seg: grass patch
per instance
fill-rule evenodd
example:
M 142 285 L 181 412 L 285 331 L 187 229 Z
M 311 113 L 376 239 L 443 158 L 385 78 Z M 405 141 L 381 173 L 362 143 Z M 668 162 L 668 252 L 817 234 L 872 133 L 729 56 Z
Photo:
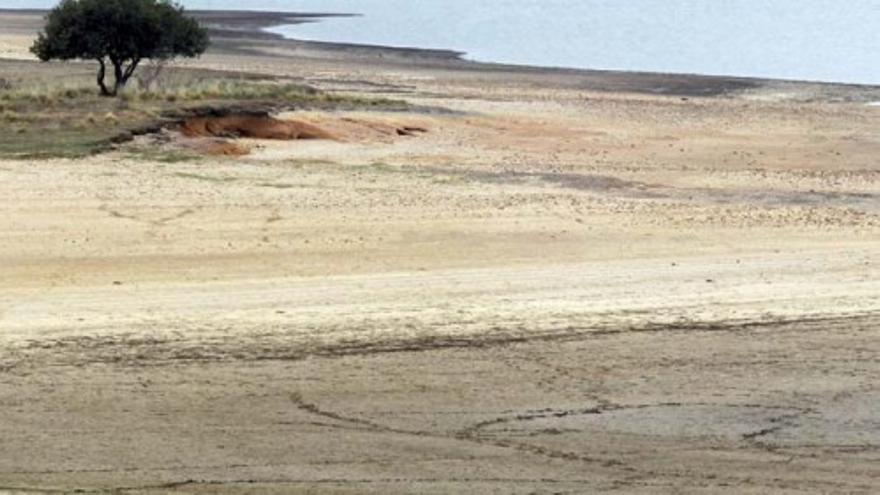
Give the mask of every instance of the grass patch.
M 24 158 L 83 157 L 110 149 L 115 141 L 135 130 L 149 128 L 173 120 L 174 116 L 204 109 L 240 108 L 378 109 L 389 110 L 407 109 L 405 102 L 383 99 L 372 99 L 324 93 L 303 85 L 250 75 L 189 69 L 170 69 L 164 82 L 149 89 L 138 88 L 136 84 L 129 88 L 118 98 L 101 98 L 94 83 L 94 69 L 90 64 L 64 63 L 41 64 L 28 62 L 0 61 L 0 72 L 19 75 L 15 78 L 7 78 L 0 88 L 0 157 Z M 171 163 L 191 160 L 184 154 L 156 154 L 138 151 L 135 155 Z
M 294 188 L 301 187 L 294 184 L 284 183 L 259 183 L 258 186 L 266 188 L 285 189 L 290 189 Z
M 200 174 L 192 173 L 178 172 L 173 174 L 175 176 L 181 178 L 199 180 L 217 183 L 224 183 L 233 182 L 239 179 L 232 177 L 224 177 L 212 176 Z
M 291 158 L 284 160 L 284 164 L 290 167 L 300 169 L 310 166 L 325 166 L 329 167 L 334 166 L 340 166 L 339 162 L 327 159 L 311 158 Z
M 48 129 L 44 127 L 29 126 L 7 129 L 0 125 L 0 157 L 24 159 L 77 158 L 89 156 L 109 148 L 110 135 L 100 130 L 69 128 Z
M 371 170 L 378 173 L 392 173 L 390 174 L 400 173 L 401 171 L 400 167 L 395 166 L 388 164 L 384 162 L 377 161 L 375 162 L 371 162 L 368 167 Z
M 201 155 L 183 150 L 169 150 L 146 147 L 128 147 L 126 151 L 129 157 L 146 161 L 170 164 L 201 161 L 204 157 Z

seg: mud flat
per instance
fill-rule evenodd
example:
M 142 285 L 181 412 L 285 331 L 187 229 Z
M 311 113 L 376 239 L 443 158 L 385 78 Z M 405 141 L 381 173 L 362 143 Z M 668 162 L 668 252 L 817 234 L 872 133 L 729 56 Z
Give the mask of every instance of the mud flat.
M 345 48 L 243 37 L 223 38 L 194 68 L 242 71 L 308 84 L 332 93 L 404 99 L 423 111 L 295 111 L 272 116 L 334 137 L 296 141 L 252 139 L 237 131 L 228 139 L 250 151 L 241 157 L 151 155 L 142 150 L 174 150 L 189 137 L 168 130 L 83 160 L 0 160 L 0 490 L 15 493 L 587 493 L 876 493 L 880 483 L 880 166 L 880 109 L 864 104 L 880 100 L 877 88 L 770 81 L 733 85 L 703 78 L 498 67 L 371 48 Z

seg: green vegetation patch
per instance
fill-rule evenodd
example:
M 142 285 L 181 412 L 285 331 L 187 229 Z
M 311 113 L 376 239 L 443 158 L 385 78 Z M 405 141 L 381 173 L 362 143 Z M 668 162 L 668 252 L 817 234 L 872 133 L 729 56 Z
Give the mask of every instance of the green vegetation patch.
M 200 154 L 182 149 L 166 149 L 154 147 L 139 146 L 126 147 L 126 151 L 131 158 L 139 159 L 152 162 L 165 163 L 169 164 L 191 162 L 197 162 L 203 160 L 204 156 Z

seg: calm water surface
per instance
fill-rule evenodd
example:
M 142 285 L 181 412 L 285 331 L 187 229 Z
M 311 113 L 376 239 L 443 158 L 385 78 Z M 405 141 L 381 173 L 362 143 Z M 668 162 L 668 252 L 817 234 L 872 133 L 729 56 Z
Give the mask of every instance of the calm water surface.
M 273 30 L 289 37 L 314 40 L 459 50 L 476 60 L 547 66 L 734 75 L 880 84 L 880 0 L 391 0 L 186 0 L 182 3 L 191 8 L 236 9 L 359 13 L 363 17 L 330 19 L 314 24 L 281 27 Z M 0 0 L 0 7 L 48 6 L 55 3 L 50 0 Z

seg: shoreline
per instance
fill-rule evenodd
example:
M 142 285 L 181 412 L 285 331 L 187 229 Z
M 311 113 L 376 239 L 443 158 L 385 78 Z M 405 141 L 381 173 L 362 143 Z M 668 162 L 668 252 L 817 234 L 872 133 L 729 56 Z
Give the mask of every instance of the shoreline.
M 844 101 L 869 103 L 880 98 L 880 85 L 839 82 L 801 80 L 691 73 L 675 73 L 526 65 L 468 60 L 464 51 L 320 41 L 291 38 L 268 30 L 272 28 L 315 22 L 328 18 L 341 17 L 356 17 L 360 14 L 323 12 L 293 12 L 230 10 L 186 10 L 190 14 L 204 22 L 212 36 L 212 50 L 221 53 L 261 54 L 273 57 L 272 49 L 308 50 L 322 56 L 341 57 L 351 62 L 367 62 L 406 68 L 418 68 L 529 76 L 567 77 L 584 79 L 585 89 L 607 92 L 630 92 L 644 94 L 689 97 L 714 97 L 773 86 L 792 88 L 817 88 L 817 92 L 843 93 Z M 0 16 L 29 16 L 30 27 L 12 26 L 19 34 L 38 27 L 46 10 L 36 9 L 0 9 Z M 11 26 L 3 26 L 8 32 Z
M 416 53 L 454 58 L 465 63 L 531 70 L 615 73 L 646 75 L 682 76 L 754 81 L 766 81 L 794 83 L 831 85 L 861 88 L 880 88 L 880 83 L 872 83 L 767 77 L 729 74 L 717 74 L 690 72 L 645 71 L 634 69 L 614 69 L 567 66 L 525 64 L 469 59 L 467 51 L 443 48 L 427 48 L 415 46 L 406 46 L 330 41 L 307 39 L 286 36 L 270 29 L 321 21 L 323 19 L 337 17 L 362 17 L 362 14 L 339 13 L 296 13 L 291 16 L 282 12 L 240 11 L 246 14 L 265 14 L 266 23 L 255 30 L 242 32 L 255 37 L 315 44 L 332 47 L 375 49 L 409 53 Z M 203 11 L 189 11 L 201 15 L 217 12 L 223 13 L 228 11 Z M 284 22 L 289 18 L 294 22 Z

